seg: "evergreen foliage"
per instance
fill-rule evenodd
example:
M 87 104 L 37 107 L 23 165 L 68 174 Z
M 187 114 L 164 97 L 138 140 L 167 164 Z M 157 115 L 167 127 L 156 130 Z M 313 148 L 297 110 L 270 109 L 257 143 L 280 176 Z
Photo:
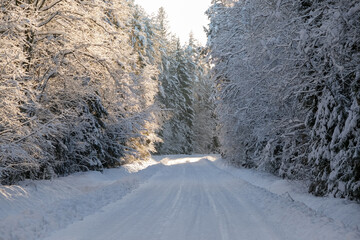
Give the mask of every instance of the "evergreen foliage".
M 182 46 L 178 38 L 174 37 L 169 37 L 167 26 L 166 14 L 161 7 L 156 18 L 159 27 L 158 32 L 161 45 L 161 64 L 159 65 L 160 73 L 159 79 L 160 81 L 159 105 L 163 106 L 164 110 L 161 117 L 162 125 L 159 135 L 163 141 L 157 147 L 159 154 L 192 154 L 194 151 L 207 152 L 210 150 L 197 147 L 202 144 L 204 145 L 209 140 L 195 134 L 200 134 L 202 127 L 197 122 L 204 124 L 205 119 L 201 109 L 194 110 L 195 104 L 198 107 L 205 102 L 212 104 L 209 100 L 210 87 L 208 86 L 207 91 L 195 92 L 200 83 L 209 79 L 207 75 L 202 73 L 210 67 L 204 63 L 206 56 L 200 54 L 202 48 L 197 44 L 195 39 L 191 36 L 188 44 Z M 211 118 L 207 124 L 214 127 L 215 122 L 215 118 Z M 212 139 L 214 132 L 214 128 L 206 134 Z M 195 96 L 200 96 L 199 101 L 195 101 Z M 210 110 L 212 105 L 209 105 Z

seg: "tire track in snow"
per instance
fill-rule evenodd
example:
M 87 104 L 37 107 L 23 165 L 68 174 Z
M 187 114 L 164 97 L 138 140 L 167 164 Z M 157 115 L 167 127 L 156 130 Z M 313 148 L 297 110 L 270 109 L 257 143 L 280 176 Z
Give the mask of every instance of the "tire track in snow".
M 172 165 L 161 168 L 155 176 L 124 198 L 106 206 L 101 211 L 85 218 L 50 236 L 47 240 L 119 240 L 160 240 L 235 240 L 239 239 L 254 240 L 268 239 L 287 240 L 336 240 L 340 239 L 355 240 L 360 239 L 358 232 L 352 232 L 343 226 L 338 225 L 327 218 L 317 215 L 314 211 L 299 203 L 272 193 L 233 176 L 215 166 L 210 161 L 200 158 L 196 161 L 189 162 L 184 158 L 180 158 L 176 166 L 176 159 L 172 160 Z

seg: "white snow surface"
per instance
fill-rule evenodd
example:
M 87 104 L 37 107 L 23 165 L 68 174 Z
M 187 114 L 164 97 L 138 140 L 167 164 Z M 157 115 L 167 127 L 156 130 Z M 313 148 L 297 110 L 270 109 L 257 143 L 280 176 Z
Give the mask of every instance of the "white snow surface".
M 262 239 L 266 240 L 317 239 L 336 240 L 341 239 L 360 240 L 360 205 L 354 202 L 342 199 L 313 197 L 307 193 L 303 183 L 280 179 L 269 174 L 252 170 L 238 169 L 228 166 L 216 155 L 197 155 L 187 156 L 156 156 L 150 162 L 130 164 L 121 168 L 106 170 L 102 173 L 98 172 L 79 173 L 49 181 L 25 181 L 16 186 L 0 186 L 0 240 L 111 240 L 152 240 L 185 240 L 212 240 L 239 239 L 243 240 Z

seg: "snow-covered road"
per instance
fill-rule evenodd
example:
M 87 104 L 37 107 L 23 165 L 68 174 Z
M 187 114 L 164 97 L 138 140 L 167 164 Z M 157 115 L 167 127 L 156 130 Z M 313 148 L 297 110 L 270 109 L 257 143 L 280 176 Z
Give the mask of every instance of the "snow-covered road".
M 61 230 L 53 232 L 46 240 L 159 240 L 213 240 L 244 240 L 261 239 L 265 240 L 278 239 L 335 240 L 346 239 L 351 240 L 360 239 L 359 232 L 327 217 L 320 215 L 302 203 L 295 201 L 290 197 L 278 195 L 251 184 L 220 168 L 206 157 L 162 158 L 164 166 L 158 169 L 154 175 L 130 193 L 95 212 Z

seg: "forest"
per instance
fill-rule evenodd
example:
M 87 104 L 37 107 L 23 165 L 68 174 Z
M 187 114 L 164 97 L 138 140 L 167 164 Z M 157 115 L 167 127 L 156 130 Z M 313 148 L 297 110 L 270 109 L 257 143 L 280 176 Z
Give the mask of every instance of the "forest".
M 259 169 L 287 179 L 302 180 L 308 184 L 310 192 L 318 196 L 330 196 L 360 200 L 360 3 L 355 0 L 254 0 L 250 1 L 214 0 L 207 12 L 210 22 L 207 28 L 208 44 L 202 47 L 191 34 L 185 45 L 169 30 L 166 13 L 162 7 L 155 16 L 150 16 L 132 0 L 1 0 L 0 5 L 0 180 L 2 185 L 13 184 L 25 179 L 49 179 L 77 172 L 117 167 L 130 162 L 148 159 L 153 154 L 220 153 L 227 163 L 240 167 Z
M 132 1 L 124 0 L 105 1 L 99 0 L 84 1 L 63 0 L 45 1 L 29 0 L 19 1 L 7 0 L 1 2 L 0 23 L 0 170 L 1 184 L 12 184 L 24 179 L 49 179 L 79 171 L 98 170 L 114 167 L 137 160 L 145 160 L 150 157 L 150 153 L 173 154 L 212 151 L 212 132 L 215 128 L 215 122 L 207 119 L 213 110 L 209 96 L 211 86 L 208 65 L 205 60 L 203 48 L 190 35 L 188 44 L 182 45 L 177 37 L 171 34 L 168 29 L 166 14 L 161 8 L 157 15 L 150 17 Z M 194 123 L 207 122 L 207 129 Z M 194 141 L 198 138 L 205 138 L 200 141 Z
M 219 119 L 219 135 L 223 157 L 229 162 L 238 166 L 261 169 L 281 177 L 306 181 L 309 185 L 309 192 L 319 196 L 329 195 L 343 198 L 360 199 L 360 58 L 360 2 L 352 0 L 275 0 L 253 0 L 251 1 L 216 1 L 208 11 L 211 22 L 208 32 L 209 37 L 208 46 L 211 52 L 213 78 L 215 86 L 216 111 Z

